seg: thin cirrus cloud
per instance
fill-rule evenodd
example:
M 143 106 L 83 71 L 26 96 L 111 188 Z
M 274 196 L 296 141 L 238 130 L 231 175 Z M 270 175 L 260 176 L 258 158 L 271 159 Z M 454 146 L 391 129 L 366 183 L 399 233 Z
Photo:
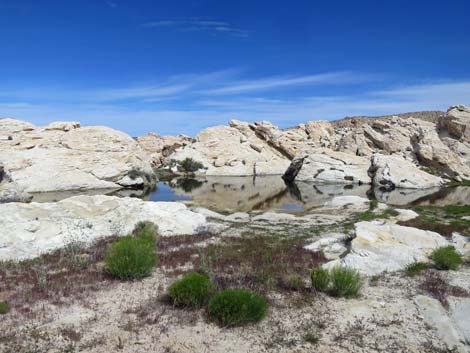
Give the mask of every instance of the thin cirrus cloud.
M 263 78 L 252 80 L 232 82 L 228 85 L 204 91 L 201 93 L 212 95 L 227 95 L 258 91 L 263 91 L 281 88 L 297 86 L 316 85 L 322 85 L 355 84 L 363 82 L 372 79 L 372 76 L 368 75 L 351 73 L 352 72 L 330 72 L 313 75 L 293 76 L 279 76 Z
M 62 87 L 16 90 L 12 87 L 4 87 L 0 92 L 0 114 L 30 121 L 36 124 L 45 124 L 57 120 L 81 120 L 84 125 L 108 125 L 137 136 L 151 131 L 167 134 L 187 133 L 192 135 L 207 126 L 225 124 L 231 119 L 256 121 L 269 120 L 282 127 L 292 126 L 313 119 L 332 119 L 356 115 L 379 115 L 424 110 L 444 110 L 451 105 L 458 104 L 470 105 L 470 80 L 448 81 L 416 82 L 400 86 L 389 84 L 378 90 L 367 84 L 360 84 L 366 80 L 373 80 L 373 76 L 359 73 L 332 72 L 313 75 L 268 76 L 249 80 L 240 80 L 242 74 L 237 70 L 226 70 L 197 74 L 188 74 L 172 76 L 161 80 L 159 84 L 147 84 L 73 90 Z M 299 86 L 306 88 L 295 92 L 290 90 Z M 333 90 L 323 88 L 332 84 L 336 85 Z
M 118 6 L 116 2 L 111 1 L 107 0 L 105 0 L 106 5 L 111 8 L 116 8 Z
M 236 27 L 227 22 L 221 21 L 217 21 L 193 19 L 187 19 L 185 20 L 162 20 L 145 23 L 141 26 L 149 28 L 170 28 L 185 32 L 204 32 L 212 34 L 221 34 L 244 38 L 249 36 L 249 32 L 245 30 Z

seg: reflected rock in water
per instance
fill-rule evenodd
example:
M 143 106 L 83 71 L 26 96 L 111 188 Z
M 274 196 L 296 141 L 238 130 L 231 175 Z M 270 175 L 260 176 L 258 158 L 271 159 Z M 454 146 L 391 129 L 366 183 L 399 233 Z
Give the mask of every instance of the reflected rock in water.
M 376 199 L 380 202 L 396 206 L 402 206 L 412 204 L 425 197 L 427 197 L 439 191 L 441 189 L 438 187 L 434 188 L 422 189 L 395 189 L 390 191 L 384 190 L 379 187 L 375 187 L 373 190 Z
M 303 203 L 305 211 L 306 210 L 322 206 L 333 198 L 339 196 L 358 196 L 366 198 L 370 189 L 370 185 L 361 185 L 329 184 L 316 184 L 304 182 L 297 182 L 297 183 L 289 185 L 289 190 L 296 188 L 295 194 L 299 195 L 299 200 Z
M 204 179 L 197 179 L 197 188 L 194 188 L 189 191 L 184 186 L 172 181 L 170 185 L 176 185 L 174 190 L 177 195 L 189 197 L 195 205 L 218 211 L 250 211 L 256 209 L 275 208 L 283 194 L 287 193 L 287 188 L 282 179 L 278 176 L 265 176 L 261 177 L 207 177 Z
M 261 176 L 255 177 L 207 177 L 203 179 L 191 179 L 191 184 L 198 187 L 190 190 L 185 186 L 189 181 L 182 182 L 176 179 L 170 182 L 176 194 L 190 198 L 194 205 L 211 209 L 215 211 L 233 212 L 237 211 L 248 212 L 254 210 L 277 210 L 297 212 L 319 207 L 334 197 L 350 195 L 366 197 L 371 186 L 365 185 L 356 185 L 316 184 L 304 182 L 290 183 L 286 184 L 279 176 Z
M 465 205 L 470 203 L 470 187 L 462 187 L 433 188 L 425 189 L 397 189 L 387 192 L 375 187 L 374 192 L 377 201 L 385 203 L 395 206 L 416 205 L 431 205 L 442 206 L 454 204 L 461 204 Z

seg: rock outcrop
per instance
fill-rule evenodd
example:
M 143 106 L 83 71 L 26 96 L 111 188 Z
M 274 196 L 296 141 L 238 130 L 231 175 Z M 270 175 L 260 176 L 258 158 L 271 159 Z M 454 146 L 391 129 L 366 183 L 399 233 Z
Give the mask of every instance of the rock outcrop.
M 154 184 L 156 179 L 149 157 L 133 139 L 124 133 L 105 127 L 80 127 L 79 123 L 73 122 L 69 123 L 63 122 L 51 124 L 43 128 L 21 121 L 10 119 L 0 119 L 0 161 L 14 183 L 27 192 L 42 192 L 72 190 L 103 189 L 129 187 L 141 187 Z
M 15 183 L 11 181 L 10 176 L 6 172 L 2 164 L 0 164 L 0 203 L 15 202 L 28 202 L 32 200 L 32 195 L 27 193 Z
M 368 173 L 372 180 L 372 184 L 386 190 L 392 190 L 396 188 L 401 188 L 422 189 L 441 186 L 444 182 L 441 178 L 430 174 L 420 169 L 415 165 L 409 161 L 398 155 L 384 155 L 376 154 L 371 159 L 371 164 Z
M 433 250 L 439 247 L 449 245 L 446 239 L 437 233 L 390 223 L 386 223 L 379 221 L 373 221 L 371 222 L 360 222 L 355 224 L 355 237 L 351 242 L 350 252 L 344 258 L 330 262 L 325 266 L 330 267 L 341 265 L 354 268 L 368 275 L 375 275 L 387 271 L 395 271 L 402 270 L 409 264 L 416 262 L 430 262 L 428 257 Z
M 0 239 L 0 260 L 20 259 L 31 258 L 64 246 L 72 242 L 80 242 L 89 243 L 99 238 L 116 235 L 120 236 L 129 234 L 138 221 L 151 221 L 157 225 L 161 236 L 168 236 L 182 234 L 194 234 L 205 225 L 205 217 L 190 211 L 182 203 L 166 202 L 148 202 L 133 198 L 123 198 L 100 195 L 95 196 L 78 196 L 52 203 L 9 203 L 0 205 L 0 227 L 2 231 Z
M 157 134 L 153 133 L 148 134 L 137 138 L 136 140 L 143 150 L 149 154 L 152 161 L 153 166 L 156 168 L 161 167 L 165 162 L 167 157 L 171 155 L 174 151 L 180 147 L 184 146 L 194 141 L 195 140 L 185 135 L 169 136 L 161 136 Z
M 307 181 L 323 183 L 362 184 L 370 184 L 370 178 L 367 173 L 370 163 L 368 158 L 357 156 L 342 152 L 337 152 L 327 149 L 319 149 L 305 155 L 300 155 L 293 160 L 289 168 L 284 175 L 284 179 L 289 182 L 294 181 Z
M 462 106 L 450 107 L 448 113 L 432 112 L 422 112 L 375 118 L 348 118 L 344 120 L 332 122 L 322 120 L 312 121 L 287 129 L 281 129 L 269 122 L 265 121 L 250 123 L 232 120 L 229 127 L 220 126 L 207 129 L 201 132 L 195 140 L 179 148 L 161 163 L 171 167 L 171 161 L 191 158 L 202 163 L 205 167 L 195 174 L 216 175 L 252 175 L 283 174 L 286 181 L 308 181 L 320 183 L 371 184 L 383 187 L 379 182 L 387 182 L 389 189 L 395 188 L 427 188 L 440 185 L 447 180 L 455 180 L 460 181 L 470 179 L 470 144 L 468 140 L 470 117 L 470 108 Z M 386 168 L 378 167 L 374 162 L 381 162 L 389 158 Z M 377 169 L 399 179 L 389 182 L 388 175 L 376 173 Z M 284 169 L 287 160 L 291 162 L 289 168 Z M 367 175 L 367 170 L 372 170 L 372 176 Z M 398 161 L 403 161 L 403 169 Z
M 441 121 L 442 126 L 447 129 L 448 133 L 452 136 L 456 138 L 466 142 L 470 142 L 470 108 L 463 105 L 459 105 L 450 107 L 445 117 Z
M 290 161 L 278 151 L 272 147 L 266 144 L 259 138 L 248 127 L 246 131 L 242 132 L 238 128 L 223 126 L 215 126 L 201 131 L 196 137 L 194 143 L 185 146 L 177 150 L 170 158 L 174 164 L 182 161 L 187 158 L 191 158 L 196 161 L 202 164 L 204 167 L 195 173 L 197 175 L 220 176 L 272 175 L 277 174 L 283 174 L 289 165 Z

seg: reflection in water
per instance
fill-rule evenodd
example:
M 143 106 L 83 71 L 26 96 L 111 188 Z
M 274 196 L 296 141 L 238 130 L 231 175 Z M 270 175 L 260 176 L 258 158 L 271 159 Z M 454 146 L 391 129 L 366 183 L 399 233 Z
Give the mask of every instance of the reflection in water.
M 174 193 L 180 196 L 185 196 L 190 199 L 192 204 L 221 212 L 227 212 L 261 210 L 278 210 L 292 212 L 305 212 L 321 206 L 336 196 L 358 196 L 368 198 L 376 198 L 381 202 L 396 206 L 427 204 L 443 205 L 450 204 L 470 204 L 470 187 L 464 187 L 423 189 L 396 189 L 391 192 L 385 192 L 367 185 L 318 184 L 299 182 L 286 185 L 280 176 L 264 176 L 262 177 L 207 177 L 203 179 L 198 179 L 197 187 L 188 192 L 184 185 L 189 182 L 181 182 L 178 178 L 168 183 L 174 188 Z
M 77 192 L 46 193 L 34 195 L 33 201 L 40 202 L 55 201 L 79 194 L 107 194 L 119 196 L 139 197 L 151 201 L 188 201 L 193 205 L 207 208 L 220 212 L 228 212 L 260 210 L 268 210 L 290 212 L 305 212 L 321 206 L 334 197 L 350 195 L 373 198 L 385 203 L 395 206 L 416 205 L 422 204 L 427 205 L 470 204 L 470 187 L 437 188 L 420 190 L 412 189 L 396 189 L 391 192 L 385 192 L 367 185 L 319 184 L 300 182 L 286 185 L 280 176 L 264 176 L 262 177 L 210 177 L 194 179 L 176 178 L 166 182 L 159 182 L 156 188 L 150 191 L 124 189 L 120 190 L 96 190 L 77 193 Z

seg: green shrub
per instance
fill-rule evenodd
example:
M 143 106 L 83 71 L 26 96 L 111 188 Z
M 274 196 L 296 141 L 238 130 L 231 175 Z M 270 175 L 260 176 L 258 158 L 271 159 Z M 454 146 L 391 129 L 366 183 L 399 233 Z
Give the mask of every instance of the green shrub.
M 406 275 L 412 277 L 413 277 L 422 273 L 421 272 L 429 268 L 429 265 L 425 263 L 421 262 L 414 262 L 416 263 L 412 263 L 406 266 L 405 271 Z
M 133 236 L 141 239 L 145 239 L 154 243 L 155 243 L 158 237 L 158 226 L 153 223 L 149 221 L 141 221 L 136 224 L 132 233 Z
M 213 296 L 209 303 L 209 315 L 211 319 L 223 326 L 230 327 L 244 325 L 244 324 L 257 322 L 264 318 L 267 312 L 268 305 L 264 297 L 250 291 L 240 289 L 235 290 L 225 290 L 220 292 Z
M 436 268 L 442 270 L 455 270 L 461 265 L 463 261 L 462 256 L 458 253 L 456 251 L 453 246 L 447 246 L 445 247 L 441 247 L 437 249 L 432 252 L 431 257 L 434 263 Z
M 150 237 L 146 232 L 143 236 L 127 236 L 120 239 L 113 244 L 111 246 L 107 251 L 105 257 L 105 270 L 112 275 L 121 279 L 139 279 L 150 275 L 157 262 L 157 258 L 155 252 L 155 238 Z
M 287 283 L 289 288 L 294 291 L 301 291 L 305 289 L 305 284 L 304 279 L 300 276 L 295 275 L 293 276 L 289 276 L 288 279 Z
M 203 164 L 190 158 L 186 158 L 183 160 L 178 162 L 178 169 L 183 172 L 187 174 L 192 174 L 198 170 L 204 168 Z
M 362 281 L 360 275 L 358 271 L 354 269 L 345 267 L 335 267 L 330 271 L 331 289 L 331 294 L 335 296 L 349 298 L 358 296 L 362 285 Z
M 307 332 L 303 337 L 303 339 L 307 342 L 311 344 L 317 344 L 320 340 L 321 339 L 320 335 L 315 332 L 311 331 L 312 332 Z
M 328 271 L 329 270 L 324 269 L 321 267 L 315 267 L 311 272 L 311 280 L 313 289 L 323 292 L 327 290 L 330 282 L 330 275 Z
M 169 289 L 169 295 L 175 305 L 180 306 L 198 308 L 202 306 L 206 303 L 214 289 L 213 285 L 208 277 L 199 273 L 193 272 L 188 273 L 181 279 L 172 284 Z
M 0 301 L 0 315 L 3 315 L 8 313 L 10 309 L 10 307 L 8 303 L 9 302 L 4 301 Z

